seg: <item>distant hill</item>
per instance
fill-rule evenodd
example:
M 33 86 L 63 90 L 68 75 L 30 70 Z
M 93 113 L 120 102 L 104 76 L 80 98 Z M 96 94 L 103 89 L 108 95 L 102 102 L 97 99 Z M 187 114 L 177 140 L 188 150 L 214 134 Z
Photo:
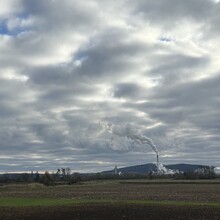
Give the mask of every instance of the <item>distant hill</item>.
M 122 168 L 118 168 L 117 170 L 118 172 L 127 173 L 146 173 L 150 171 L 151 170 L 156 172 L 157 169 L 155 164 L 149 163 L 151 164 L 147 164 L 132 166 Z M 114 170 L 110 170 L 108 171 L 104 171 L 101 173 L 107 174 L 114 173 Z
M 118 172 L 127 173 L 137 173 L 142 174 L 147 173 L 150 171 L 156 172 L 157 170 L 157 168 L 155 164 L 149 163 L 150 164 L 146 164 L 140 165 L 132 166 L 121 168 L 117 168 Z M 172 165 L 164 165 L 167 169 L 178 170 L 182 172 L 191 171 L 193 171 L 199 168 L 203 168 L 208 166 L 203 165 L 199 165 L 185 164 L 174 164 Z M 114 173 L 114 169 L 112 170 L 104 171 L 101 173 L 105 174 L 109 174 Z

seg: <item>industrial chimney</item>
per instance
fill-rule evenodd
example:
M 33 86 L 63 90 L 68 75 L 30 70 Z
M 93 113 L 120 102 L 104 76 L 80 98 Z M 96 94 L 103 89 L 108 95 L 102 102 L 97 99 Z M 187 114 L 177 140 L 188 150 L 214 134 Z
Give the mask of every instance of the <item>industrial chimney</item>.
M 159 154 L 157 152 L 157 174 L 159 174 Z
M 114 170 L 114 174 L 117 175 L 118 174 L 117 165 L 116 165 Z

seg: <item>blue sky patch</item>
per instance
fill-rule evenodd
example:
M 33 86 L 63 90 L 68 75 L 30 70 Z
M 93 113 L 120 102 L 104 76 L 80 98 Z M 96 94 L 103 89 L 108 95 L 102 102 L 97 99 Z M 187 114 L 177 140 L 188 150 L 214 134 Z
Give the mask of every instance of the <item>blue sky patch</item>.
M 2 21 L 0 24 L 0 35 L 8 35 L 9 30 L 8 29 L 6 22 L 7 21 Z
M 166 43 L 171 42 L 174 40 L 172 38 L 166 37 L 162 37 L 158 39 L 160 40 L 158 41 L 164 42 L 168 42 Z
M 3 35 L 16 36 L 21 33 L 24 32 L 28 31 L 29 29 L 30 28 L 24 27 L 16 27 L 11 30 L 9 29 L 7 24 L 9 20 L 10 19 L 3 19 L 5 20 L 0 20 L 0 35 Z M 17 18 L 23 19 L 27 19 L 28 18 L 28 14 L 22 13 L 17 16 Z

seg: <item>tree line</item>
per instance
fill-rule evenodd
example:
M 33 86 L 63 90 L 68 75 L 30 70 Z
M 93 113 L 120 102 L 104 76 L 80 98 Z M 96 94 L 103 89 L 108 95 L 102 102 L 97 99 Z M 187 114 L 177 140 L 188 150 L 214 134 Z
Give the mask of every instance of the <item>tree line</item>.
M 172 179 L 186 179 L 190 180 L 203 179 L 211 179 L 220 178 L 220 176 L 214 173 L 214 168 L 210 167 L 203 168 L 199 170 L 182 172 L 174 174 L 167 175 L 163 174 L 156 174 L 152 172 L 149 172 L 145 174 L 133 173 L 129 173 L 115 174 L 114 172 L 110 173 L 93 173 L 83 174 L 70 171 L 72 170 L 68 167 L 66 168 L 59 168 L 54 172 L 45 171 L 44 173 L 39 173 L 38 171 L 29 173 L 13 174 L 4 174 L 0 175 L 0 184 L 11 183 L 32 183 L 34 182 L 43 184 L 48 186 L 53 185 L 73 184 L 78 183 L 82 181 L 101 180 L 108 180 L 117 179 L 121 180 L 128 179 L 150 179 L 148 180 L 157 179 L 169 178 Z

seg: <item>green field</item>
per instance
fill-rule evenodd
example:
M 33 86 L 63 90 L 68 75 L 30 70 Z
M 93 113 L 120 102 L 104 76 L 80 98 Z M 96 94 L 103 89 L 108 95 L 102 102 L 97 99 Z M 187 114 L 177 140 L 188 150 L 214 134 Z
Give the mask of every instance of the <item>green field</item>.
M 0 198 L 0 207 L 24 207 L 45 206 L 57 206 L 76 205 L 89 204 L 104 205 L 102 204 L 109 205 L 107 204 L 114 205 L 146 205 L 167 206 L 201 206 L 220 207 L 220 201 L 219 203 L 215 202 L 189 202 L 167 201 L 151 201 L 141 200 L 143 201 L 137 200 L 123 200 L 91 199 L 86 199 L 88 200 L 82 199 L 44 199 L 12 198 L 7 198 L 2 197 L 4 198 Z

